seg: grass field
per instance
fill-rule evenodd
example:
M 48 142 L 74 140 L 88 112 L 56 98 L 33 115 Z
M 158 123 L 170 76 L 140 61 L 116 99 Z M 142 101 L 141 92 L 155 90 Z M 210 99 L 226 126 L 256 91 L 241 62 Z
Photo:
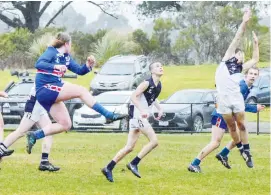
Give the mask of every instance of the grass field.
M 208 88 L 213 89 L 215 88 L 214 84 L 215 82 L 214 78 L 215 72 L 217 65 L 202 65 L 198 66 L 164 66 L 164 75 L 162 78 L 162 84 L 163 86 L 162 91 L 159 97 L 160 100 L 166 98 L 178 90 L 184 89 L 195 88 Z M 90 82 L 94 75 L 93 73 L 83 76 L 78 76 L 78 79 L 65 79 L 69 82 L 79 84 L 89 89 Z M 3 90 L 8 83 L 13 80 L 18 80 L 14 77 L 11 77 L 9 71 L 0 71 L 0 76 L 1 80 L 0 85 L 0 90 Z M 261 121 L 266 121 L 270 122 L 270 110 L 265 110 L 267 111 L 262 112 L 260 116 Z M 256 115 L 248 113 L 247 118 L 250 121 L 256 121 Z M 269 67 L 269 62 L 259 63 L 259 67 Z
M 209 195 L 214 194 L 233 195 L 265 195 L 269 194 L 270 188 L 270 147 L 269 136 L 265 135 L 250 135 L 250 140 L 255 166 L 252 170 L 248 168 L 236 149 L 231 153 L 229 158 L 232 166 L 231 170 L 224 168 L 214 157 L 218 150 L 211 154 L 201 165 L 203 173 L 199 174 L 191 173 L 187 171 L 187 166 L 197 154 L 208 142 L 210 138 L 210 134 L 199 135 L 158 135 L 159 142 L 159 146 L 141 162 L 139 168 L 142 178 L 139 179 L 134 176 L 125 168 L 125 164 L 129 162 L 137 153 L 146 142 L 145 138 L 141 137 L 134 151 L 118 164 L 114 170 L 114 175 L 115 183 L 109 183 L 100 172 L 100 168 L 106 165 L 120 148 L 126 143 L 127 134 L 93 134 L 69 133 L 55 136 L 54 144 L 51 155 L 53 164 L 61 166 L 61 170 L 55 173 L 41 172 L 37 170 L 40 158 L 41 141 L 36 145 L 31 155 L 26 154 L 24 150 L 25 144 L 24 138 L 14 144 L 15 153 L 10 157 L 4 159 L 1 164 L 0 177 L 0 195 L 11 195 L 15 194 L 22 195 L 43 195 L 47 194 L 54 195 L 67 195 L 96 194 L 100 195 L 109 194 L 141 194 L 145 195 L 150 194 L 155 195 L 159 194 L 164 195 L 174 194 L 187 195 Z M 226 135 L 220 148 L 221 149 L 230 139 L 229 135 Z

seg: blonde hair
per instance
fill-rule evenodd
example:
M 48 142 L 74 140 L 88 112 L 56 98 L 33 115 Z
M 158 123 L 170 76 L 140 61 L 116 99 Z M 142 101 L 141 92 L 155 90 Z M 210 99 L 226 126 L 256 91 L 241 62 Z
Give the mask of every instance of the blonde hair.
M 62 46 L 71 41 L 71 38 L 69 34 L 63 32 L 59 32 L 61 33 L 58 33 L 55 39 L 52 44 L 53 47 L 58 48 L 62 47 Z

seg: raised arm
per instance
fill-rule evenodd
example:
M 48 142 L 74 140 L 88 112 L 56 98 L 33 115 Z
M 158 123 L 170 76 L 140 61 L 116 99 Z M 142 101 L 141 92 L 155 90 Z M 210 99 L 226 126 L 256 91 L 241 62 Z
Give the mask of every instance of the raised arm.
M 250 10 L 246 10 L 243 16 L 243 20 L 241 24 L 238 29 L 237 33 L 236 33 L 234 38 L 227 50 L 222 60 L 222 61 L 226 61 L 235 55 L 235 51 L 240 43 L 240 41 L 245 31 L 245 30 L 247 23 L 251 17 L 251 12 Z
M 70 63 L 68 67 L 68 69 L 75 73 L 79 75 L 84 75 L 91 71 L 93 66 L 95 65 L 96 61 L 94 57 L 95 56 L 89 56 L 87 59 L 86 64 L 82 65 L 82 66 L 78 64 L 71 58 Z
M 243 64 L 243 70 L 245 71 L 247 70 L 258 63 L 259 59 L 259 52 L 258 39 L 254 31 L 252 32 L 253 36 L 253 54 L 252 59 L 248 61 Z

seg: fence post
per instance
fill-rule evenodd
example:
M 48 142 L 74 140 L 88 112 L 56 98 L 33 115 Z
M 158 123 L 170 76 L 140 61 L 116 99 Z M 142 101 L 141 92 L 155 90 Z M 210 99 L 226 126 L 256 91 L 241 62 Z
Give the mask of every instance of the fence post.
M 193 120 L 192 115 L 193 117 L 192 110 L 192 106 L 193 104 L 191 102 L 191 110 L 190 111 L 192 124 L 193 126 Z M 193 133 L 192 128 L 191 130 L 190 128 L 191 134 L 192 136 Z
M 257 112 L 257 134 L 258 136 L 260 132 L 259 131 L 259 112 Z

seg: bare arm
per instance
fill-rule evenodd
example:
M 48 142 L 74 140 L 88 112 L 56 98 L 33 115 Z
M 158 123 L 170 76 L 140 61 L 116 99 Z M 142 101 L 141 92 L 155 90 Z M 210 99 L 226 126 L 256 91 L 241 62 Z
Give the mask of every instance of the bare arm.
M 248 61 L 243 64 L 243 70 L 245 71 L 247 70 L 258 63 L 259 59 L 259 52 L 258 39 L 255 33 L 253 32 L 252 31 L 253 35 L 253 54 L 252 59 Z
M 131 97 L 131 100 L 136 107 L 137 107 L 140 112 L 144 112 L 144 110 L 141 105 L 139 101 L 139 96 L 148 88 L 149 84 L 149 82 L 147 81 L 145 81 L 141 83 L 133 93 Z
M 222 60 L 222 61 L 226 61 L 232 57 L 235 53 L 236 48 L 237 48 L 240 43 L 240 41 L 245 31 L 246 26 L 251 16 L 251 11 L 249 10 L 245 12 L 243 16 L 243 20 L 240 26 L 239 27 L 237 32 L 233 40 L 227 50 Z
M 159 110 L 157 111 L 162 112 L 162 109 L 159 103 L 158 102 L 157 98 L 154 103 L 154 106 Z
M 0 97 L 4 97 L 7 98 L 8 96 L 8 94 L 6 92 L 2 91 L 0 91 Z

